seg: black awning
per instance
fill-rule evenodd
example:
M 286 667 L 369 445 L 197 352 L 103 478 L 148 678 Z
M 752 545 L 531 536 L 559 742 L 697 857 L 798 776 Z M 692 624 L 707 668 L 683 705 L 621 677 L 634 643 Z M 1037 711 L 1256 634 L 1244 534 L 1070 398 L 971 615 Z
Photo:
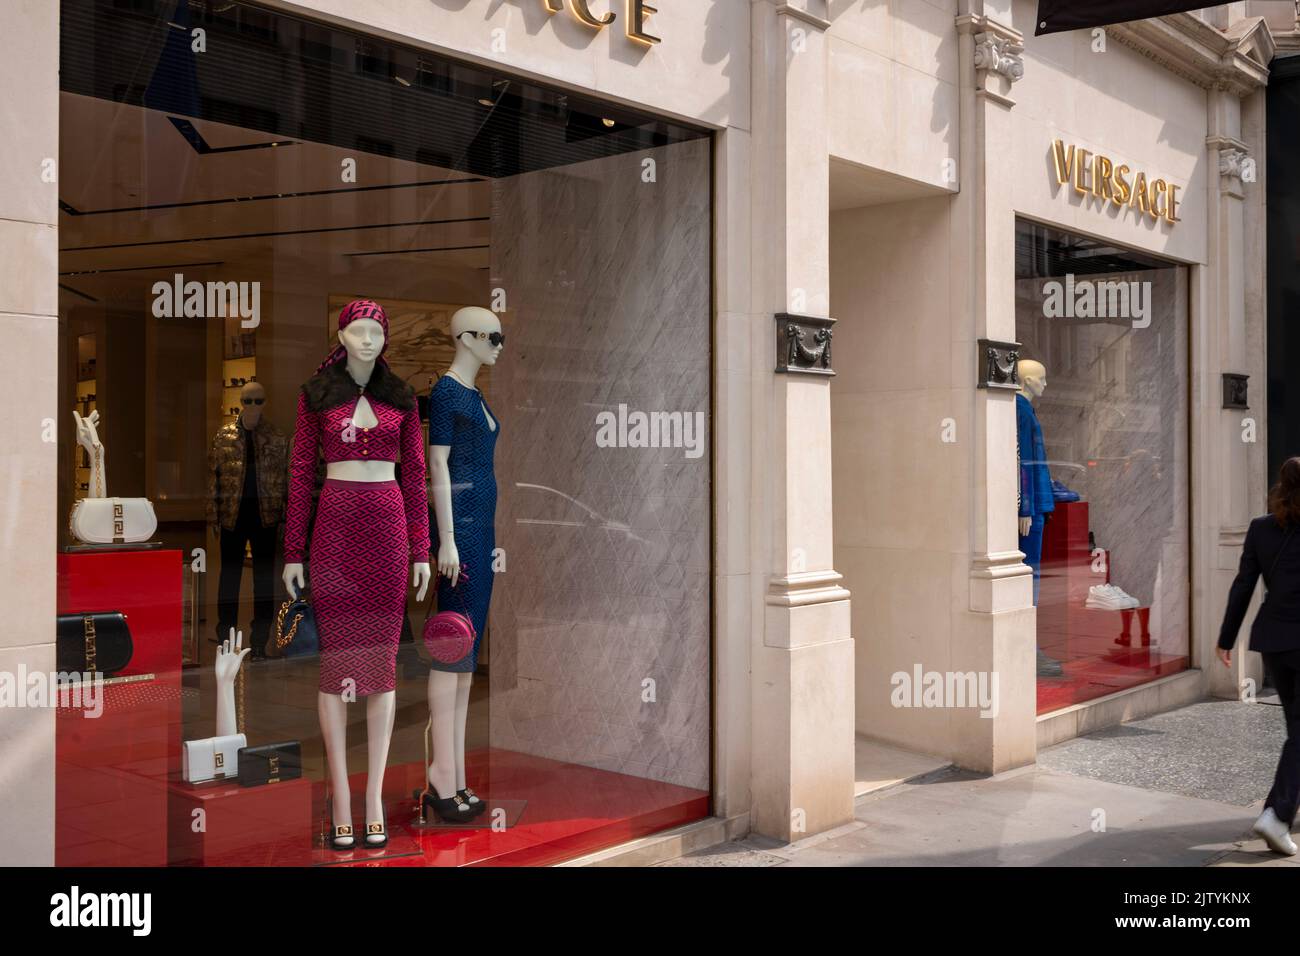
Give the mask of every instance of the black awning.
M 1089 28 L 1189 11 L 1214 5 L 1186 0 L 1039 0 L 1035 35 Z

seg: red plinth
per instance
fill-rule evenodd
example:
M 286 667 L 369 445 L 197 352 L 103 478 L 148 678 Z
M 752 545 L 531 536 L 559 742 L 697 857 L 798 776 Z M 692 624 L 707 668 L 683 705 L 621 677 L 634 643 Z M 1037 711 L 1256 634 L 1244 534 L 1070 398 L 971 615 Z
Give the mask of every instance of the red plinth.
M 55 861 L 58 866 L 138 866 L 167 864 L 167 775 L 180 771 L 181 689 L 182 552 L 157 549 L 59 553 L 57 602 L 58 614 L 116 610 L 126 614 L 134 645 L 132 662 L 122 675 L 154 674 L 152 680 L 104 685 L 102 714 L 92 718 L 84 709 L 60 708 L 56 720 L 56 764 Z
M 222 866 L 306 866 L 312 863 L 312 783 L 304 778 L 255 787 L 241 787 L 236 781 L 190 785 L 177 777 L 169 781 L 169 859 L 173 865 Z

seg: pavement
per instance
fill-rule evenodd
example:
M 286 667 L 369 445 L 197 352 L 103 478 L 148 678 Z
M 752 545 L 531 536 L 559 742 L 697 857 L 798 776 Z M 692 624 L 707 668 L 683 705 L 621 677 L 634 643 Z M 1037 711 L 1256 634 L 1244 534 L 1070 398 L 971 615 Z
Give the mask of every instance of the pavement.
M 1261 696 L 1257 702 L 1209 701 L 1117 726 L 1040 751 L 1036 765 L 988 777 L 948 766 L 856 799 L 854 820 L 843 827 L 789 844 L 754 836 L 712 847 L 658 865 L 732 867 L 804 866 L 1300 866 L 1300 857 L 1286 858 L 1272 853 L 1248 830 L 1262 807 L 1285 735 L 1281 711 L 1275 696 Z

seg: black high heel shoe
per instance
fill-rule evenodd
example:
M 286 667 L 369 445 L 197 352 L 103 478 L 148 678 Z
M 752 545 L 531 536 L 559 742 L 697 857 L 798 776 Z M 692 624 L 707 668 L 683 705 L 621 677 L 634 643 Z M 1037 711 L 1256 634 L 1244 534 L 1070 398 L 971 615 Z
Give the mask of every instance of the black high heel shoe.
M 430 809 L 445 822 L 454 823 L 466 822 L 476 815 L 468 803 L 458 793 L 447 799 L 441 799 L 431 785 L 426 784 L 426 788 L 421 794 L 421 821 L 427 823 Z
M 486 802 L 477 796 L 473 790 L 467 786 L 461 790 L 457 791 L 457 795 L 469 806 L 474 816 L 476 816 L 487 810 L 488 806 Z
M 368 822 L 366 826 L 366 833 L 363 846 L 368 849 L 378 849 L 386 846 L 388 839 L 386 828 L 386 809 L 382 814 L 382 820 L 377 822 Z M 376 836 L 381 838 L 376 841 L 371 838 Z

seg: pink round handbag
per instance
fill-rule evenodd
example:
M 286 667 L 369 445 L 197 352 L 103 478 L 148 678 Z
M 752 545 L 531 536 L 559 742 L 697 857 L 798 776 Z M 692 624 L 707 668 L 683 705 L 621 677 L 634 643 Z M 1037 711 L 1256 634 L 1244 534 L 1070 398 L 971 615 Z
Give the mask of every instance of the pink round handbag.
M 476 636 L 475 629 L 462 601 L 462 611 L 441 610 L 427 617 L 423 629 L 423 637 L 426 649 L 434 662 L 446 665 L 457 664 L 471 652 Z M 460 577 L 468 581 L 468 575 L 462 566 Z

